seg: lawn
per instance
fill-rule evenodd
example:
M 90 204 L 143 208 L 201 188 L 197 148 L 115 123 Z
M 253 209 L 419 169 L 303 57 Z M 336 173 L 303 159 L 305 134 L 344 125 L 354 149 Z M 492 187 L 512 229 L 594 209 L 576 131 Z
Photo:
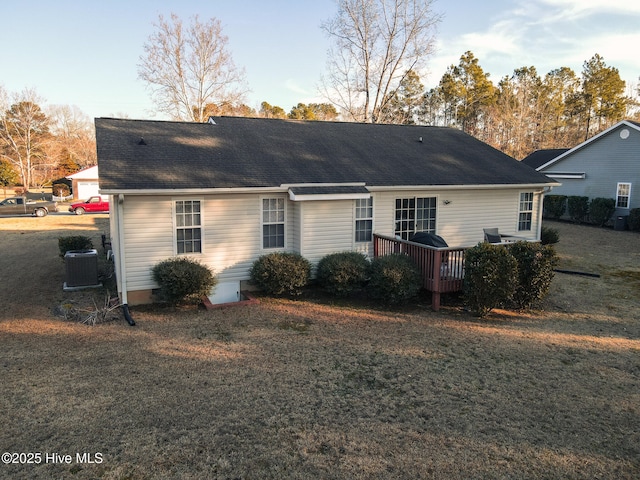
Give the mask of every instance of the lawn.
M 108 228 L 107 216 L 51 215 L 45 218 L 0 219 L 0 262 L 5 286 L 0 291 L 0 379 L 0 452 L 41 453 L 35 464 L 1 464 L 1 478 L 204 479 L 333 479 L 498 478 L 629 479 L 640 478 L 640 235 L 561 223 L 549 224 L 560 231 L 561 269 L 600 275 L 557 274 L 549 297 L 532 312 L 521 313 L 498 310 L 482 321 L 464 312 L 457 297 L 445 296 L 439 313 L 429 310 L 428 295 L 411 305 L 393 311 L 359 302 L 334 302 L 313 292 L 297 300 L 261 298 L 259 304 L 211 311 L 195 308 L 131 307 L 137 325 L 130 328 L 122 318 L 92 327 L 62 319 L 53 313 L 60 304 L 86 305 L 89 297 L 103 298 L 105 291 L 63 293 L 64 267 L 56 246 L 60 235 L 87 234 L 99 245 L 100 234 Z

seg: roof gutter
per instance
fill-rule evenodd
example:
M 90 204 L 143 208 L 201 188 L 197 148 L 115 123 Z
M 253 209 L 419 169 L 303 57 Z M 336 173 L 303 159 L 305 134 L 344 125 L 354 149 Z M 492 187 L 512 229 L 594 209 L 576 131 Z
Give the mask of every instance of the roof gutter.
M 211 195 L 218 194 L 257 193 L 287 193 L 289 188 L 293 186 L 343 186 L 347 185 L 358 186 L 366 184 L 360 183 L 347 183 L 325 184 L 310 183 L 302 184 L 283 184 L 279 186 L 263 187 L 211 188 L 185 189 L 131 189 L 119 190 L 101 189 L 101 193 L 107 195 L 184 195 L 207 194 Z M 492 189 L 515 188 L 536 188 L 561 186 L 561 183 L 552 181 L 544 183 L 516 184 L 481 184 L 457 185 L 453 184 L 443 185 L 365 185 L 369 191 L 408 190 L 477 190 Z

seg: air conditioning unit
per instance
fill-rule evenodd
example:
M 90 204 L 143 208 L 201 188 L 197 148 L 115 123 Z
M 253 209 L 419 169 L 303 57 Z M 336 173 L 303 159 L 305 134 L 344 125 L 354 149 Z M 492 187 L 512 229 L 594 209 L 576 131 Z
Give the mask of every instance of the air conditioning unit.
M 66 270 L 66 275 L 64 289 L 71 289 L 87 287 L 95 287 L 100 285 L 98 281 L 98 272 L 97 249 L 89 250 L 75 250 L 67 251 L 64 257 Z

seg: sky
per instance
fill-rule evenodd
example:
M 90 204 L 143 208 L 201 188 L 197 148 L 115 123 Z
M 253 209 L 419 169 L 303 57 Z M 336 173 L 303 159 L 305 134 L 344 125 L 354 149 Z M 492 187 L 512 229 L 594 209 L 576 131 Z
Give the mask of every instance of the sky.
M 163 119 L 154 110 L 147 87 L 138 77 L 138 67 L 145 43 L 153 32 L 159 15 L 167 17 L 174 12 L 186 22 L 196 14 L 201 21 L 214 17 L 221 21 L 235 65 L 244 69 L 249 89 L 246 103 L 257 110 L 262 100 L 288 111 L 297 104 L 325 101 L 318 95 L 318 86 L 325 69 L 330 41 L 319 26 L 336 14 L 335 0 L 107 0 L 103 1 L 71 0 L 21 0 L 0 2 L 0 86 L 11 95 L 30 87 L 41 97 L 43 105 L 74 105 L 89 117 L 123 117 L 142 119 Z M 458 64 L 461 55 L 471 50 L 494 84 L 522 66 L 535 66 L 540 77 L 555 68 L 570 67 L 580 76 L 584 63 L 598 52 L 608 66 L 617 68 L 628 85 L 637 85 L 640 74 L 640 0 L 433 0 L 433 11 L 443 16 L 436 35 L 436 53 L 427 61 L 428 69 L 420 75 L 426 89 L 436 87 L 448 66 Z

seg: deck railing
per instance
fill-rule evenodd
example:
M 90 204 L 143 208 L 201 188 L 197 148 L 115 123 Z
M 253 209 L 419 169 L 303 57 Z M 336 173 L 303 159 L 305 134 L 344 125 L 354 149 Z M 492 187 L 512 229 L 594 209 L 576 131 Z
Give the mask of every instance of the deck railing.
M 432 293 L 432 309 L 437 312 L 440 307 L 440 297 L 441 293 L 461 291 L 463 287 L 464 269 L 464 247 L 452 247 L 438 248 L 400 239 L 374 234 L 374 256 L 378 257 L 396 253 L 402 253 L 408 255 L 420 269 L 422 274 L 422 286 Z

